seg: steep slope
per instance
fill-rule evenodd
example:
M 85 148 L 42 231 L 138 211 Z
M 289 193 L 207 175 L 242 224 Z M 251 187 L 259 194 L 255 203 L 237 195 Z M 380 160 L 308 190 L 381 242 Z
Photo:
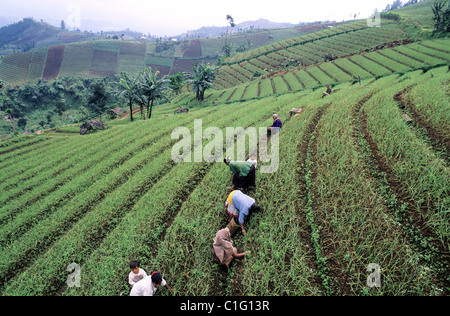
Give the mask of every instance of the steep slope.
M 407 95 L 410 102 L 418 107 L 424 102 L 436 111 L 449 104 L 434 103 L 436 97 L 413 92 L 424 82 L 432 80 L 435 94 L 445 99 L 449 77 L 448 66 L 424 72 L 419 70 L 400 76 L 394 74 L 375 80 L 364 80 L 361 85 L 342 84 L 330 97 L 321 99 L 322 91 L 312 89 L 219 106 L 206 106 L 183 115 L 167 115 L 174 107 L 160 106 L 155 111 L 155 120 L 130 123 L 123 121 L 111 122 L 111 129 L 84 137 L 76 134 L 46 135 L 21 138 L 0 148 L 1 201 L 0 216 L 0 293 L 7 295 L 127 295 L 130 289 L 126 282 L 129 260 L 139 259 L 147 271 L 159 270 L 179 295 L 404 295 L 448 295 L 449 225 L 449 161 L 431 146 L 426 136 L 417 127 L 406 124 L 402 116 L 406 112 L 393 97 L 409 87 L 416 87 Z M 273 113 L 278 113 L 285 124 L 280 136 L 279 167 L 277 173 L 257 174 L 257 190 L 250 193 L 262 207 L 262 213 L 254 214 L 247 226 L 248 235 L 234 237 L 237 248 L 252 251 L 252 256 L 236 262 L 225 276 L 210 257 L 211 243 L 216 232 L 227 224 L 223 206 L 232 174 L 223 163 L 177 163 L 172 160 L 171 149 L 179 141 L 171 137 L 174 128 L 186 126 L 194 134 L 194 119 L 201 119 L 203 131 L 213 126 L 224 132 L 227 127 L 267 127 Z M 65 270 L 74 263 L 82 269 L 80 286 L 68 287 L 67 278 L 73 272 Z M 306 108 L 299 117 L 288 119 L 291 107 Z M 373 273 L 380 273 L 380 284 L 366 281 Z M 204 150 L 211 150 L 210 141 L 205 137 L 202 144 Z M 273 163 L 260 161 L 259 167 Z M 166 290 L 161 295 L 173 295 Z

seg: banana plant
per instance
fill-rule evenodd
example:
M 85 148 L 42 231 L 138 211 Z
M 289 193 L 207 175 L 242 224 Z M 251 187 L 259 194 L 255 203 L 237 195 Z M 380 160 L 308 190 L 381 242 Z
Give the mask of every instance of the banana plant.
M 136 101 L 138 95 L 137 93 L 139 85 L 139 81 L 138 77 L 133 77 L 126 73 L 122 73 L 118 84 L 119 92 L 115 95 L 118 97 L 127 100 L 129 105 L 130 111 L 130 118 L 133 122 L 133 105 Z
M 171 89 L 169 88 L 170 80 L 168 76 L 164 76 L 158 79 L 159 71 L 153 72 L 152 68 L 148 67 L 142 74 L 142 93 L 145 97 L 147 102 L 147 115 L 149 119 L 151 118 L 153 106 L 154 104 L 159 105 L 159 100 L 167 100 L 167 96 L 166 93 Z

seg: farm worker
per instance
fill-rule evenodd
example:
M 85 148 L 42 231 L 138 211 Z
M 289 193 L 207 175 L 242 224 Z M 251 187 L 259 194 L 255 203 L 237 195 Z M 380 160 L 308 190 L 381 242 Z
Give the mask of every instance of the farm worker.
M 237 248 L 233 247 L 233 242 L 231 239 L 230 229 L 226 228 L 217 232 L 213 242 L 213 246 L 211 251 L 215 261 L 220 264 L 225 265 L 228 269 L 230 264 L 234 258 L 240 258 L 245 256 L 251 253 L 248 251 L 244 253 L 238 253 Z
M 251 154 L 248 160 L 247 161 L 247 162 L 251 162 L 255 168 L 256 170 L 257 166 L 257 163 L 256 154 Z
M 236 191 L 231 192 L 228 197 L 226 202 L 227 212 L 230 217 L 230 221 L 236 219 L 238 219 L 240 227 L 244 236 L 246 235 L 246 231 L 244 227 L 244 223 L 249 220 L 250 217 L 253 212 L 260 212 L 260 207 L 256 204 L 254 199 L 238 190 L 234 190 Z
M 130 267 L 131 271 L 129 275 L 129 283 L 132 287 L 133 286 L 139 281 L 149 276 L 147 274 L 143 269 L 140 268 L 140 264 L 139 260 L 135 260 L 130 262 Z
M 247 189 L 250 187 L 255 187 L 256 177 L 256 168 L 254 164 L 250 161 L 240 162 L 232 162 L 230 157 L 223 160 L 229 167 L 233 174 L 233 179 L 232 181 L 235 188 L 240 188 Z
M 327 89 L 323 94 L 322 98 L 326 96 L 329 96 L 332 92 L 331 87 L 328 85 L 326 85 Z
M 160 286 L 164 286 L 173 292 L 174 290 L 168 286 L 167 282 L 163 279 L 161 274 L 157 272 L 153 272 L 151 275 L 137 282 L 133 287 L 130 293 L 130 296 L 153 296 L 156 292 Z
M 271 132 L 272 130 L 281 129 L 283 126 L 283 124 L 279 118 L 277 114 L 274 114 L 273 116 L 273 120 L 274 122 L 272 126 L 268 127 L 268 131 Z

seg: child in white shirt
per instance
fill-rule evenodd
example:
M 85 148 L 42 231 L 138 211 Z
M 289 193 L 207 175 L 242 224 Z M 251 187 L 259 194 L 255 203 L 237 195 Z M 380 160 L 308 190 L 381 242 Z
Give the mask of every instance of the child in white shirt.
M 133 261 L 131 261 L 130 266 L 131 271 L 129 275 L 129 279 L 128 283 L 132 286 L 133 286 L 138 282 L 143 279 L 147 277 L 147 276 L 146 272 L 142 269 L 140 267 L 140 262 L 137 260 Z
M 173 288 L 170 288 L 165 279 L 163 279 L 161 274 L 157 272 L 153 272 L 150 277 L 146 277 L 134 285 L 130 293 L 130 296 L 154 296 L 160 286 L 167 287 L 170 291 L 174 292 Z

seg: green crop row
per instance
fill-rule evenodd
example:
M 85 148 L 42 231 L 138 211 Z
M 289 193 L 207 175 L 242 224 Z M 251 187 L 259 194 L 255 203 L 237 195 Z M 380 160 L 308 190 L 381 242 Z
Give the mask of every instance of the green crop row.
M 111 195 L 107 195 L 105 199 L 101 204 L 101 205 L 105 205 L 109 200 L 114 201 L 116 200 L 115 196 L 117 195 L 112 193 Z M 134 192 L 135 191 L 139 189 L 131 185 L 128 185 L 124 184 L 124 185 L 118 188 L 118 190 L 130 190 L 134 188 Z M 86 220 L 85 219 L 85 218 L 93 216 L 97 218 L 100 215 L 96 215 L 97 212 L 93 211 L 90 211 L 87 215 L 83 217 L 82 221 Z M 166 145 L 168 144 L 159 144 L 158 142 L 158 148 L 154 148 L 155 152 L 160 151 L 160 146 L 162 146 L 162 148 L 169 148 L 171 147 Z M 132 163 L 131 161 L 127 162 L 127 165 L 136 166 L 138 166 L 142 164 L 138 162 L 133 159 Z M 58 220 L 55 219 L 56 217 L 52 219 L 52 222 L 59 223 L 63 223 L 68 221 L 61 218 Z M 28 234 L 23 237 L 24 242 L 28 242 L 34 240 L 29 238 Z M 77 223 L 75 227 L 80 227 L 80 229 L 87 229 L 87 226 L 86 228 L 81 224 Z M 40 233 L 41 236 L 42 234 L 42 225 L 40 225 L 40 229 L 36 229 L 35 231 Z M 63 212 L 59 212 L 63 217 L 67 217 L 67 211 Z M 141 177 L 147 178 L 148 172 L 143 172 Z M 106 183 L 104 184 L 109 183 L 110 185 L 115 182 L 110 180 L 106 179 L 105 178 Z M 143 153 L 138 156 L 145 157 L 147 153 L 145 152 L 141 152 Z M 137 181 L 136 178 L 140 178 L 135 176 L 134 178 L 130 179 L 130 181 Z M 237 114 L 235 113 L 231 113 L 227 115 L 232 117 Z M 122 193 L 124 194 L 119 194 L 119 196 L 125 196 L 128 194 Z M 170 154 L 170 150 L 169 149 L 165 151 L 167 152 L 166 153 Z M 168 161 L 167 162 L 167 157 L 165 162 L 166 166 L 170 160 Z M 131 169 L 128 167 L 127 169 L 124 164 L 123 168 L 126 168 L 126 169 L 123 170 Z M 77 207 L 73 209 L 75 211 L 81 207 Z M 83 234 L 78 235 L 81 237 L 86 234 L 86 232 Z M 18 253 L 25 253 L 22 248 L 22 250 Z M 99 210 L 103 211 L 103 207 Z M 167 155 L 168 154 L 163 155 L 166 157 Z M 147 168 L 151 168 L 151 165 Z M 92 190 L 92 191 L 96 192 L 96 190 Z M 87 200 L 91 200 L 89 197 Z M 163 163 L 161 166 L 165 165 Z M 142 181 L 146 181 L 144 180 L 139 180 Z M 245 109 L 242 110 L 245 111 Z M 213 117 L 210 118 L 213 119 Z M 133 168 L 136 169 L 136 167 Z M 147 160 L 149 159 L 148 157 Z M 103 184 L 103 179 L 102 182 Z M 131 188 L 129 189 L 126 188 Z M 109 215 L 110 216 L 113 214 Z M 74 234 L 76 233 L 75 231 Z
M 438 235 L 444 247 L 448 249 L 448 239 L 450 234 L 449 217 L 448 210 L 450 206 L 449 194 L 450 190 L 449 183 L 450 171 L 446 163 L 433 152 L 426 143 L 405 125 L 399 111 L 399 105 L 393 100 L 392 96 L 399 92 L 399 88 L 394 86 L 379 93 L 367 103 L 368 129 L 377 144 L 381 154 L 386 158 L 386 162 L 407 193 L 414 202 L 410 212 L 417 212 L 426 220 L 427 226 L 431 228 L 434 233 Z
M 137 216 L 130 217 L 108 237 L 102 248 L 95 252 L 86 264 L 85 268 L 88 272 L 85 291 L 75 289 L 70 293 L 76 295 L 116 293 L 123 291 L 127 293 L 126 279 L 128 262 L 133 256 L 139 258 L 145 263 L 163 272 L 166 268 L 153 261 L 149 262 L 148 257 L 155 257 L 158 253 L 164 251 L 158 245 L 161 234 L 167 227 L 166 221 L 160 221 L 159 217 L 168 215 L 158 212 L 155 206 L 159 204 L 161 200 L 166 200 L 166 196 L 156 196 L 152 194 L 144 197 L 136 207 Z M 181 205 L 178 213 L 166 235 L 167 239 L 173 226 L 177 223 L 186 211 L 194 211 L 197 216 L 212 211 L 208 209 L 200 207 L 197 203 L 192 201 L 191 197 L 202 190 L 216 194 L 216 190 L 208 185 L 207 179 L 216 179 L 217 171 L 221 169 L 222 175 L 216 180 L 223 179 L 224 174 L 229 175 L 223 164 L 216 164 L 209 167 L 210 171 L 204 176 L 201 182 L 190 195 L 185 197 L 186 201 Z M 270 105 L 260 106 L 263 102 L 249 103 L 249 104 L 224 120 L 217 114 L 217 120 L 213 122 L 214 126 L 219 126 L 249 124 L 252 116 L 257 118 L 261 117 L 265 119 L 270 113 Z M 110 277 L 100 280 L 94 272 L 99 259 L 108 267 Z M 186 248 L 186 244 L 174 243 L 166 241 L 177 248 L 178 253 Z M 146 227 L 142 227 L 137 231 L 129 231 L 129 227 L 141 226 L 139 222 L 147 223 Z M 176 168 L 191 169 L 193 164 L 181 164 Z M 181 278 L 176 282 L 170 281 L 177 290 L 182 290 L 177 285 Z M 135 246 L 135 240 L 140 240 L 140 247 Z M 168 252 L 163 258 L 175 254 L 172 252 Z M 171 266 L 174 267 L 179 264 L 172 262 Z M 211 225 L 206 225 L 205 228 L 211 229 Z M 238 103 L 232 107 L 239 107 Z M 208 203 L 206 199 L 201 202 Z M 184 260 L 182 255 L 179 259 Z M 123 252 L 123 248 L 128 250 Z M 194 242 L 199 241 L 195 238 Z M 116 264 L 120 261 L 120 265 Z
M 36 215 L 30 217 L 29 214 L 38 212 L 49 207 L 56 202 L 54 201 L 55 195 L 67 195 L 67 190 L 89 190 L 82 194 L 68 196 L 69 200 L 65 201 L 64 206 L 54 209 L 50 215 L 48 210 L 43 218 L 34 224 L 32 229 L 26 232 L 24 236 L 20 237 L 21 242 L 19 247 L 11 247 L 2 251 L 4 260 L 2 267 L 4 269 L 13 270 L 15 265 L 24 263 L 15 260 L 9 261 L 5 258 L 27 257 L 34 246 L 41 244 L 45 245 L 54 238 L 57 238 L 65 227 L 72 224 L 75 218 L 81 217 L 93 207 L 102 201 L 107 193 L 114 190 L 115 186 L 120 186 L 135 172 L 142 168 L 142 164 L 149 161 L 153 157 L 169 146 L 165 143 L 157 143 L 157 146 L 135 153 L 132 151 L 146 148 L 141 146 L 135 147 L 131 146 L 125 147 L 123 151 L 129 153 L 126 161 L 121 161 L 119 166 L 115 166 L 112 162 L 117 160 L 118 153 L 96 169 L 103 169 L 108 168 L 112 170 L 105 174 L 96 181 L 93 182 L 89 173 L 80 175 L 80 179 L 86 179 L 84 186 L 80 186 L 76 181 L 72 181 L 70 185 L 66 185 L 65 188 L 60 189 L 43 201 L 38 209 L 32 208 L 26 213 L 21 214 L 21 217 L 34 219 Z M 153 139 L 149 142 L 144 138 L 143 141 L 148 145 L 167 133 L 168 130 L 155 134 Z M 212 109 L 206 109 L 197 112 L 201 115 L 209 112 Z M 171 120 L 175 127 L 180 121 Z M 185 118 L 181 122 L 187 122 L 189 118 Z M 128 136 L 128 140 L 132 140 L 133 137 Z M 42 240 L 43 236 L 49 237 Z M 138 124 L 141 128 L 144 124 Z M 147 131 L 153 132 L 152 128 Z M 13 262 L 13 266 L 8 266 Z
M 415 43 L 394 48 L 386 49 L 361 55 L 356 55 L 346 58 L 324 63 L 318 56 L 309 57 L 316 60 L 313 62 L 323 62 L 312 67 L 305 68 L 294 71 L 299 78 L 301 86 L 297 84 L 297 88 L 291 90 L 307 89 L 328 84 L 334 84 L 340 82 L 354 81 L 359 78 L 363 79 L 371 77 L 381 77 L 393 73 L 404 73 L 423 67 L 441 65 L 448 63 L 449 59 L 445 57 L 443 50 L 445 46 L 438 48 L 430 48 Z M 234 65 L 233 67 L 240 67 L 242 73 L 245 77 L 228 72 L 225 67 L 221 68 L 221 72 L 218 78 L 218 88 L 222 88 L 238 86 L 246 82 L 248 77 L 252 76 L 251 71 L 258 68 L 263 73 L 267 73 L 267 70 L 272 70 L 270 63 L 275 61 L 268 56 L 255 59 L 245 63 L 253 68 L 240 66 L 245 64 Z M 270 85 L 265 83 L 268 79 L 250 80 L 249 87 L 257 85 L 265 85 L 268 89 L 259 94 L 243 95 L 242 99 L 265 96 L 271 93 Z M 275 80 L 279 83 L 274 86 L 277 93 L 282 93 L 286 91 L 285 83 L 279 80 Z M 277 56 L 286 58 L 301 57 L 290 51 L 285 51 Z M 308 54 L 303 54 L 301 58 L 307 58 Z M 317 48 L 311 48 L 311 52 L 317 51 Z M 285 77 L 288 75 L 280 73 L 280 76 Z M 434 41 L 425 41 L 425 45 L 430 42 Z
M 450 135 L 450 115 L 449 106 L 450 102 L 449 97 L 449 83 L 448 79 L 443 80 L 441 76 L 436 78 L 432 78 L 412 88 L 411 91 L 406 94 L 406 100 L 411 103 L 414 108 L 428 124 L 442 135 Z

